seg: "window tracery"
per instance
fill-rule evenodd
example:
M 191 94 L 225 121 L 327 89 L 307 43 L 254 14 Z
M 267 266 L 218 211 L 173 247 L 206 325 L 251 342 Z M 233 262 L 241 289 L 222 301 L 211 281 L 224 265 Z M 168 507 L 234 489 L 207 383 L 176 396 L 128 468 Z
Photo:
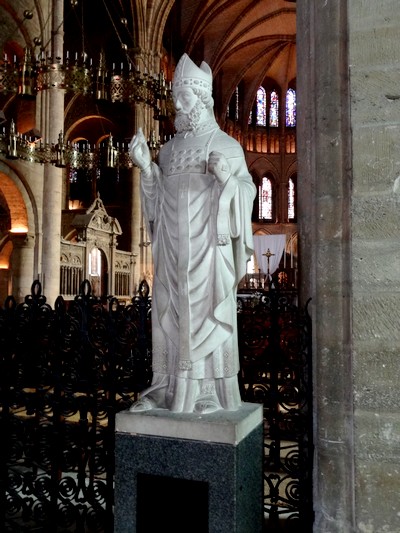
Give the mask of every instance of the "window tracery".
M 278 127 L 279 125 L 279 100 L 278 93 L 274 90 L 272 90 L 270 96 L 269 117 L 269 126 L 272 127 Z
M 261 181 L 259 188 L 259 220 L 264 220 L 268 221 L 272 220 L 273 208 L 273 194 L 272 181 L 268 176 L 264 176 Z
M 260 126 L 266 126 L 266 93 L 265 89 L 261 86 L 260 86 L 257 91 L 256 104 L 256 124 Z
M 289 177 L 288 186 L 288 219 L 291 220 L 295 220 L 296 216 L 295 197 L 295 184 L 293 179 Z
M 288 88 L 286 95 L 286 127 L 296 127 L 296 91 L 292 88 Z

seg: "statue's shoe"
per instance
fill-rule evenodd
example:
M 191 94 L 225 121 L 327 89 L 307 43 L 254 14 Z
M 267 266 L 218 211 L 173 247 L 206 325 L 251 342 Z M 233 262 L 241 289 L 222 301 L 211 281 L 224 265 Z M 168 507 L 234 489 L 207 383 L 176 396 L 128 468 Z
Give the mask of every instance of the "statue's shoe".
M 197 414 L 208 414 L 222 409 L 220 403 L 216 401 L 211 398 L 204 398 L 196 401 L 194 407 L 194 412 Z
M 129 409 L 130 412 L 138 412 L 147 411 L 152 409 L 155 408 L 155 404 L 147 397 L 146 396 L 142 398 L 133 403 Z

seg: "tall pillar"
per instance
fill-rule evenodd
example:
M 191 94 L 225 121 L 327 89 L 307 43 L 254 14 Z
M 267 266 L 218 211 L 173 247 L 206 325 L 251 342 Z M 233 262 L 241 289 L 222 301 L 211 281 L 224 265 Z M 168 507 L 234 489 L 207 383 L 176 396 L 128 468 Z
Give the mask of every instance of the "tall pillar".
M 117 238 L 115 234 L 110 236 L 110 258 L 108 272 L 108 283 L 107 292 L 106 296 L 111 295 L 115 295 L 115 258 L 117 246 Z
M 136 268 L 134 270 L 136 276 L 133 282 L 133 286 L 138 288 L 140 282 L 144 271 L 144 259 L 143 254 L 144 250 L 143 245 L 143 224 L 144 224 L 142 212 L 140 193 L 140 169 L 135 166 L 132 168 L 131 181 L 131 250 L 134 255 L 138 257 Z M 134 108 L 134 133 L 135 135 L 139 128 L 143 129 L 144 135 L 148 134 L 146 123 L 144 104 L 136 104 Z
M 132 171 L 131 186 L 132 209 L 131 214 L 131 250 L 134 256 L 139 258 L 136 262 L 134 271 L 137 278 L 133 280 L 133 286 L 138 287 L 143 278 L 144 273 L 152 272 L 152 257 L 147 230 L 143 217 L 140 192 L 140 170 L 135 166 Z M 136 103 L 134 109 L 134 114 L 133 129 L 135 134 L 142 127 L 144 135 L 148 138 L 153 129 L 157 138 L 159 131 L 158 124 L 153 117 L 153 110 L 143 103 Z M 146 53 L 143 49 L 135 56 L 135 62 L 142 70 L 146 67 L 158 73 L 160 66 L 160 56 L 151 52 Z
M 32 276 L 34 260 L 34 248 L 35 238 L 32 234 L 26 233 L 14 233 L 10 232 L 10 238 L 13 244 L 12 261 L 10 262 L 12 265 L 12 270 L 11 274 L 12 278 L 12 294 L 18 303 L 23 302 L 25 297 L 30 294 L 33 281 Z
M 131 248 L 131 252 L 138 256 L 140 252 L 141 246 L 140 247 L 141 239 L 142 215 L 140 195 L 140 171 L 137 167 L 133 167 L 131 177 Z M 134 283 L 137 286 L 140 280 L 135 278 Z M 139 268 L 138 276 L 141 277 L 141 272 Z
M 354 439 L 354 376 L 352 342 L 352 305 L 353 291 L 351 269 L 352 187 L 352 167 L 349 80 L 347 11 L 351 1 L 325 2 L 323 7 L 312 0 L 297 1 L 297 35 L 301 37 L 297 43 L 298 147 L 298 213 L 300 268 L 299 300 L 302 306 L 311 297 L 310 310 L 313 327 L 313 356 L 314 464 L 313 482 L 315 519 L 314 531 L 336 533 L 362 531 L 396 531 L 391 527 L 374 528 L 371 521 L 358 528 L 355 521 L 355 466 L 360 460 L 355 456 Z M 379 487 L 381 499 L 373 505 L 369 503 L 372 516 L 384 500 L 381 481 L 370 477 Z M 374 39 L 373 50 L 379 50 L 380 41 Z M 365 452 L 374 457 L 376 448 Z M 365 307 L 362 312 L 364 321 L 368 316 Z M 360 491 L 368 493 L 364 482 Z M 392 462 L 392 472 L 397 468 Z M 373 35 L 380 32 L 374 28 Z M 367 78 L 363 72 L 364 83 Z
M 44 174 L 43 205 L 43 233 L 42 266 L 43 291 L 47 298 L 51 306 L 59 294 L 60 279 L 61 225 L 62 197 L 62 182 L 63 174 L 62 170 L 49 163 L 45 165 Z M 46 133 L 46 140 L 51 143 L 57 144 L 59 133 L 64 129 L 64 90 L 58 87 L 58 71 L 50 72 L 50 76 L 54 76 L 54 84 L 50 78 L 50 88 L 48 89 L 47 108 L 45 129 Z M 63 57 L 63 0 L 53 0 L 52 21 L 52 57 Z

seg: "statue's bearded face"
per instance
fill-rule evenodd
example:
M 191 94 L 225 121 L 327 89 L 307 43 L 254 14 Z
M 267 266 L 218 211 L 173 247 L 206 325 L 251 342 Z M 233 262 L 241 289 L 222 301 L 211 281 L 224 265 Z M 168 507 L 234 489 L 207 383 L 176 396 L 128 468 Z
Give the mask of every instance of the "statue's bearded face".
M 187 87 L 188 88 L 181 88 L 174 92 L 173 95 L 174 104 L 176 112 L 175 121 L 175 128 L 178 133 L 195 129 L 200 120 L 201 113 L 205 106 L 199 97 L 195 94 L 191 88 Z

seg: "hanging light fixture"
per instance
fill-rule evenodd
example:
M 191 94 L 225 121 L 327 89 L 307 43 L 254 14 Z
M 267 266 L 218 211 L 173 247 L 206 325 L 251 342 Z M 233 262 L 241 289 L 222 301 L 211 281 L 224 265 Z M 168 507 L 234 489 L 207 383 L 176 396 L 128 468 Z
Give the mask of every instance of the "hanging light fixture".
M 35 64 L 33 60 L 32 55 L 29 49 L 25 47 L 24 54 L 24 58 L 22 62 L 19 66 L 18 85 L 18 91 L 19 95 L 25 98 L 35 98 L 36 94 L 36 79 Z
M 8 142 L 6 156 L 9 159 L 18 159 L 17 140 L 17 136 L 15 128 L 15 124 L 13 120 L 11 120 L 10 130 L 8 138 Z
M 58 142 L 55 147 L 56 158 L 55 165 L 57 167 L 61 168 L 65 168 L 66 166 L 66 162 L 65 158 L 66 152 L 66 148 L 64 142 L 64 136 L 62 131 L 61 131 L 58 138 Z
M 108 100 L 114 103 L 117 102 L 130 104 L 135 103 L 142 103 L 154 108 L 154 119 L 159 120 L 166 120 L 170 114 L 168 103 L 171 98 L 171 85 L 167 84 L 163 72 L 157 77 L 139 69 L 125 66 L 122 62 L 118 71 L 114 63 L 110 76 L 105 61 L 104 52 L 100 53 L 98 65 L 94 68 L 91 61 L 89 62 L 85 53 L 80 59 L 76 52 L 74 61 L 70 59 L 68 51 L 64 62 L 58 57 L 54 59 L 50 56 L 46 57 L 43 51 L 35 62 L 29 50 L 25 49 L 23 62 L 19 63 L 15 57 L 12 63 L 4 55 L 4 60 L 0 67 L 0 92 L 4 94 L 18 94 L 23 97 L 34 98 L 38 92 L 52 88 L 59 88 L 71 93 L 89 96 L 93 96 L 96 100 Z
M 107 142 L 97 147 L 91 148 L 89 144 L 81 147 L 74 143 L 65 143 L 63 131 L 60 131 L 57 144 L 43 143 L 41 138 L 34 138 L 19 134 L 16 130 L 15 124 L 12 119 L 8 133 L 4 130 L 0 137 L 0 154 L 4 154 L 6 158 L 16 160 L 18 159 L 41 164 L 49 163 L 54 165 L 59 168 L 64 168 L 68 166 L 77 169 L 92 169 L 103 165 L 109 168 L 132 168 L 133 164 L 130 158 L 127 144 L 114 146 L 113 138 L 110 133 Z M 154 151 L 157 146 L 153 133 L 149 142 L 149 147 Z
M 113 24 L 121 46 L 123 61 L 113 64 L 111 69 L 107 64 L 104 50 L 100 51 L 98 61 L 95 65 L 85 52 L 72 54 L 67 51 L 64 57 L 53 57 L 46 53 L 40 37 L 34 37 L 33 44 L 41 51 L 36 55 L 33 48 L 26 48 L 22 59 L 18 60 L 15 55 L 11 61 L 5 53 L 0 64 L 0 94 L 9 95 L 17 95 L 22 98 L 33 99 L 42 91 L 53 89 L 63 89 L 67 94 L 80 95 L 93 98 L 98 101 L 107 101 L 111 103 L 123 103 L 128 105 L 143 104 L 153 109 L 154 120 L 166 120 L 173 112 L 171 83 L 167 83 L 163 71 L 158 75 L 149 73 L 146 69 L 142 70 L 133 59 L 138 50 L 129 47 L 122 42 L 117 29 Z M 83 150 L 74 145 L 64 142 L 64 135 L 61 131 L 56 144 L 44 143 L 41 139 L 33 138 L 28 134 L 22 135 L 17 132 L 13 119 L 7 132 L 0 133 L 0 154 L 5 154 L 8 159 L 20 159 L 40 163 L 49 163 L 61 168 L 68 166 L 75 168 L 94 168 L 101 160 L 110 168 L 131 168 L 133 165 L 126 145 L 114 147 L 111 133 L 105 146 L 91 149 L 87 147 Z M 150 133 L 149 148 L 155 154 L 160 146 L 160 142 L 156 141 L 154 132 Z M 23 18 L 29 20 L 33 17 L 33 13 L 26 11 Z M 122 18 L 121 23 L 126 28 L 128 23 L 127 18 Z M 76 8 L 77 2 L 71 0 L 71 6 Z M 116 56 L 121 57 L 117 52 Z
M 116 156 L 117 152 L 113 145 L 113 139 L 111 133 L 110 133 L 106 146 L 106 162 L 105 160 L 106 167 L 110 168 L 114 168 L 116 163 Z

